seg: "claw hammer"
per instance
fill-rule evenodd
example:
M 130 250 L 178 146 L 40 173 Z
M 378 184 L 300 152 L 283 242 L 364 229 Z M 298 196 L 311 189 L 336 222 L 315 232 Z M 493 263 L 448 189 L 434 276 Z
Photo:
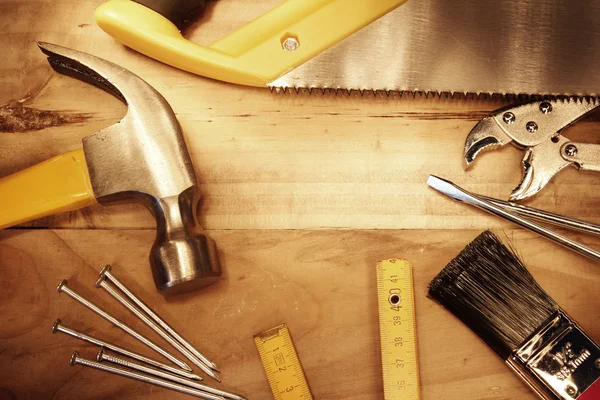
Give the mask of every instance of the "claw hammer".
M 180 126 L 172 109 L 163 96 L 142 79 L 125 69 L 95 56 L 49 43 L 37 43 L 55 71 L 85 81 L 109 92 L 128 105 L 127 114 L 120 122 L 84 138 L 82 148 L 50 159 L 24 170 L 0 179 L 0 229 L 59 212 L 71 211 L 97 203 L 102 204 L 123 199 L 140 201 L 151 211 L 157 221 L 157 235 L 150 252 L 150 263 L 157 290 L 165 295 L 187 292 L 215 282 L 221 273 L 216 247 L 213 240 L 200 228 L 195 213 L 198 197 L 196 191 L 197 181 Z

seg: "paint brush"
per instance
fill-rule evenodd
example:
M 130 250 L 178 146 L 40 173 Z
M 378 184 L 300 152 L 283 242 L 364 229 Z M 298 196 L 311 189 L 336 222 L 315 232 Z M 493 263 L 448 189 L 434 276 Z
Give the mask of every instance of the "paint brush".
M 510 368 L 528 384 L 543 400 L 600 400 L 600 347 L 589 337 L 582 330 L 538 284 L 517 256 L 490 231 L 486 231 L 475 239 L 432 280 L 429 286 L 429 296 L 449 310 L 474 332 L 506 362 Z

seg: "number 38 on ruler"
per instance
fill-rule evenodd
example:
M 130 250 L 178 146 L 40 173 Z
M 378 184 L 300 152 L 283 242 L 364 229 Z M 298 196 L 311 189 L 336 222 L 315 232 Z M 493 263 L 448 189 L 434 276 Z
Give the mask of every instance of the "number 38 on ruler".
M 412 267 L 407 260 L 391 259 L 377 263 L 377 289 L 379 312 L 382 364 L 384 385 L 384 394 L 386 400 L 420 399 L 415 320 L 413 290 Z

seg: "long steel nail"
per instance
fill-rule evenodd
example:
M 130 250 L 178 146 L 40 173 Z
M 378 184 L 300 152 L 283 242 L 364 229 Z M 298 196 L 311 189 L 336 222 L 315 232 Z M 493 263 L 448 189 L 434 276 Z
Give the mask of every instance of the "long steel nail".
M 186 378 L 194 380 L 202 380 L 202 378 L 195 374 L 144 356 L 111 343 L 86 334 L 72 328 L 65 326 L 60 319 L 57 319 L 52 328 L 52 333 L 60 332 L 95 345 L 108 349 L 120 354 L 145 363 Z
M 151 318 L 174 338 L 191 352 L 200 360 L 214 370 L 220 372 L 216 364 L 210 360 L 186 340 L 155 312 L 122 283 L 112 272 L 110 265 L 106 265 L 100 273 L 100 277 L 104 276 L 128 297 L 133 302 Z
M 77 365 L 82 365 L 90 367 L 133 379 L 183 393 L 208 400 L 225 400 L 224 397 L 218 396 L 182 385 L 137 372 L 105 364 L 92 360 L 80 357 L 77 351 L 75 351 L 72 356 L 70 362 L 72 366 Z
M 201 361 L 196 358 L 193 354 L 179 343 L 132 303 L 119 293 L 117 289 L 108 282 L 102 274 L 96 283 L 96 287 L 100 287 L 107 291 L 111 296 L 124 306 L 164 339 L 179 351 L 191 361 L 206 373 L 213 378 L 220 381 L 220 377 Z
M 186 363 L 172 355 L 147 338 L 140 334 L 130 327 L 107 312 L 92 302 L 86 299 L 67 286 L 67 280 L 62 280 L 57 287 L 58 292 L 64 292 L 77 301 L 107 320 L 148 346 L 174 363 L 184 370 L 193 371 Z
M 240 395 L 234 394 L 224 391 L 175 375 L 147 366 L 142 365 L 132 361 L 113 355 L 106 353 L 104 349 L 100 349 L 96 360 L 100 362 L 106 361 L 152 375 L 179 383 L 191 387 L 227 398 L 234 400 L 247 400 L 246 398 Z

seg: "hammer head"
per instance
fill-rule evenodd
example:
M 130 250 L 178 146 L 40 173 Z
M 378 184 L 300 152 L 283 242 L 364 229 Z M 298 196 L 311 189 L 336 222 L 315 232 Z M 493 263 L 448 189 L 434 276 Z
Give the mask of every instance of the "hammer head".
M 157 289 L 164 294 L 171 294 L 185 292 L 216 282 L 221 273 L 214 241 L 199 227 L 195 212 L 197 203 L 196 188 L 197 183 L 191 160 L 178 122 L 172 109 L 163 96 L 142 79 L 125 69 L 107 61 L 91 55 L 48 43 L 39 43 L 41 50 L 46 54 L 51 65 L 56 71 L 86 81 L 107 91 L 128 105 L 127 115 L 119 122 L 83 139 L 83 147 L 94 193 L 100 203 L 129 199 L 140 201 L 152 212 L 157 222 L 157 237 L 150 253 L 150 262 Z

